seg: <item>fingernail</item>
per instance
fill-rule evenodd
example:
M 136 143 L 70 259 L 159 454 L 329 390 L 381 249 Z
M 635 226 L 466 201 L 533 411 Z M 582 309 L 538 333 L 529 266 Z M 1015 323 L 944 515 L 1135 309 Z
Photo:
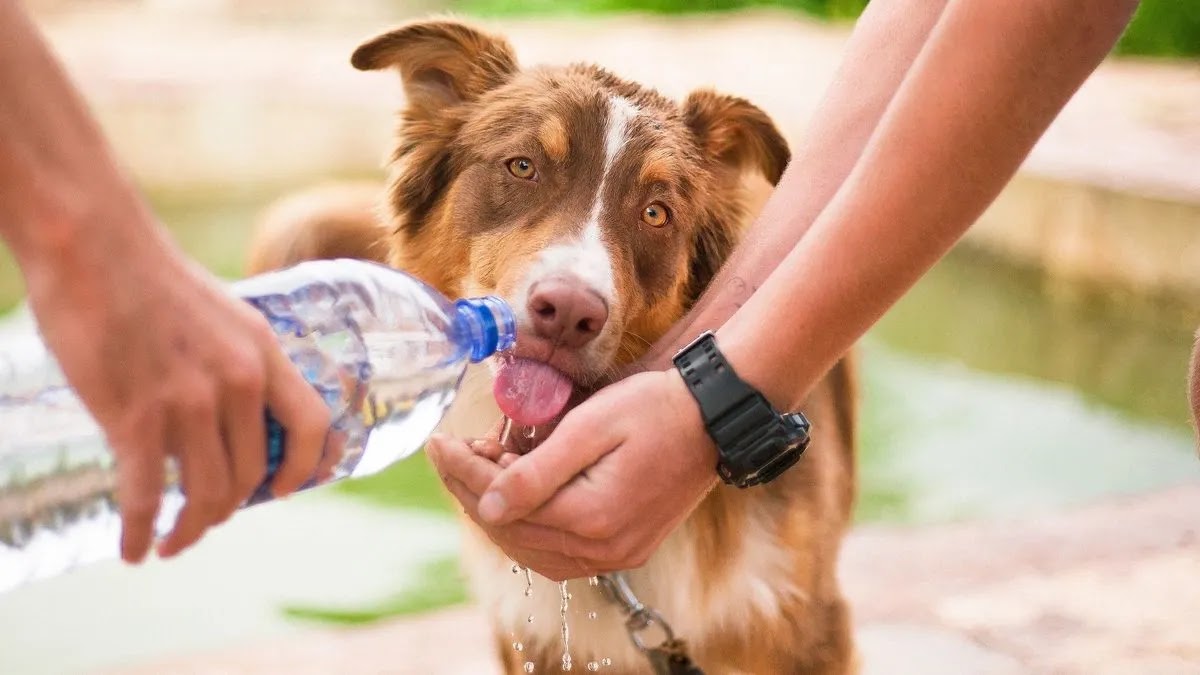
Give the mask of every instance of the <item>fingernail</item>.
M 497 493 L 493 492 L 489 492 L 484 495 L 480 501 L 478 506 L 479 514 L 483 519 L 491 522 L 495 522 L 502 518 L 507 507 L 506 503 L 503 497 Z

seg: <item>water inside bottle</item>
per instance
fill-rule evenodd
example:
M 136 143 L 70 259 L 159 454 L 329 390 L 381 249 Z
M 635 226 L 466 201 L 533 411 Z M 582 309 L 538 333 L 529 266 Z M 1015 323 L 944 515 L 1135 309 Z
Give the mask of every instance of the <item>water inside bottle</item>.
M 271 293 L 245 299 L 264 313 L 289 356 L 330 407 L 333 421 L 327 451 L 343 448 L 329 480 L 372 474 L 419 450 L 453 399 L 464 368 L 460 346 L 444 339 L 420 312 L 429 310 L 418 301 L 397 302 L 401 310 L 414 306 L 407 330 L 381 324 L 373 314 L 375 299 L 366 285 L 313 283 L 288 293 Z M 96 423 L 66 383 L 41 342 L 21 354 L 21 369 L 9 364 L 0 383 L 0 553 L 0 593 L 24 583 L 56 575 L 79 566 L 118 556 L 120 529 L 113 458 Z M 184 503 L 173 462 L 168 461 L 168 484 L 156 524 L 159 537 L 170 531 Z M 250 503 L 270 500 L 266 482 Z

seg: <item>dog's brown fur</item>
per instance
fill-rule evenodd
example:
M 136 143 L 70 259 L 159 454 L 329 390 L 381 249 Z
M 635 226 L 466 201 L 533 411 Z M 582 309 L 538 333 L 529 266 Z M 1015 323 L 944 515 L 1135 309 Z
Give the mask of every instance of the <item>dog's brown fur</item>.
M 386 261 L 425 280 L 452 297 L 491 291 L 510 298 L 520 291 L 521 277 L 543 250 L 576 233 L 597 190 L 618 190 L 616 204 L 635 215 L 650 200 L 669 205 L 671 223 L 661 228 L 605 211 L 603 240 L 611 259 L 614 289 L 605 330 L 587 350 L 554 364 L 582 384 L 593 381 L 615 364 L 634 360 L 688 310 L 728 256 L 748 219 L 743 179 L 751 171 L 776 184 L 790 158 L 786 143 L 766 114 L 746 101 L 708 91 L 695 92 L 680 104 L 593 66 L 520 69 L 507 41 L 451 20 L 412 23 L 371 40 L 355 50 L 351 63 L 360 70 L 398 69 L 406 94 L 387 188 L 367 197 L 362 190 L 295 197 L 267 217 L 250 257 L 249 272 L 256 273 L 317 257 L 356 257 Z M 839 545 L 849 522 L 855 490 L 856 373 L 848 356 L 823 379 L 803 408 L 815 424 L 813 445 L 800 463 L 771 485 L 746 490 L 718 487 L 631 580 L 644 601 L 662 610 L 690 644 L 696 662 L 709 673 L 846 673 L 855 670 L 850 621 L 835 574 Z M 504 586 L 520 595 L 503 555 L 469 524 L 468 565 L 485 610 L 492 614 L 505 672 L 519 673 L 527 660 L 540 672 L 559 669 L 561 648 L 544 629 L 526 637 L 523 652 L 512 649 L 513 611 L 495 589 Z M 630 653 L 628 640 L 611 621 L 607 628 L 575 625 L 576 643 L 590 658 L 615 657 L 605 672 L 648 673 L 645 662 Z M 604 187 L 603 107 L 616 96 L 639 111 L 621 162 L 612 166 L 616 187 Z M 518 180 L 504 162 L 514 155 L 532 158 L 542 180 Z M 585 584 L 572 586 L 581 612 L 589 606 Z

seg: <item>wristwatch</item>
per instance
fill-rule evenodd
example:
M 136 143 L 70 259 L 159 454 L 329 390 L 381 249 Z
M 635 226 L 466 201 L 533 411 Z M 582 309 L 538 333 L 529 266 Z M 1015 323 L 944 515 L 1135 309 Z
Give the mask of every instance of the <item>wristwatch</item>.
M 673 362 L 699 406 L 707 432 L 718 448 L 719 456 L 717 471 L 724 483 L 743 488 L 770 482 L 796 463 L 809 445 L 811 424 L 801 412 L 779 414 L 760 392 L 740 378 L 719 350 L 715 336 L 711 331 L 706 331 L 675 355 Z

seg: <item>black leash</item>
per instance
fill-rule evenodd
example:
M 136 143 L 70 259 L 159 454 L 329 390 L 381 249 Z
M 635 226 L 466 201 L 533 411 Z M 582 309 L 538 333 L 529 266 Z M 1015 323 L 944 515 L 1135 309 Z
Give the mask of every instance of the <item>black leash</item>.
M 634 644 L 648 659 L 657 675 L 704 675 L 703 671 L 693 663 L 688 655 L 685 642 L 676 637 L 671 627 L 656 610 L 646 606 L 637 599 L 629 585 L 624 573 L 620 572 L 598 578 L 602 589 L 610 600 L 621 607 L 626 620 L 626 628 Z M 655 644 L 649 643 L 643 634 L 655 626 L 664 634 L 662 640 Z

